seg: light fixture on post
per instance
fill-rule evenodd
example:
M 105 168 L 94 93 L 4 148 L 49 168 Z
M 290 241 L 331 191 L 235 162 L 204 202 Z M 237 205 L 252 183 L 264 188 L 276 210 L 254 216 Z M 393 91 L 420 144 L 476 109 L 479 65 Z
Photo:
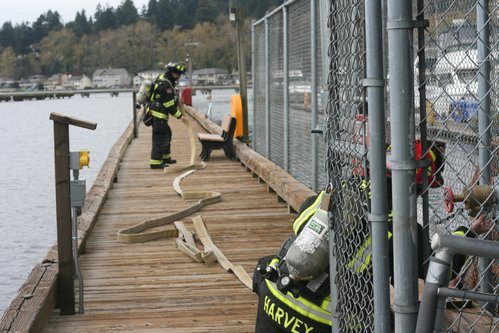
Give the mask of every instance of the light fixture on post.
M 232 22 L 236 22 L 237 18 L 237 9 L 235 7 L 231 7 L 229 13 L 229 20 Z
M 189 80 L 190 86 L 192 89 L 193 84 L 192 77 L 192 70 L 191 61 L 189 53 L 186 54 L 186 58 L 185 60 L 188 66 Z

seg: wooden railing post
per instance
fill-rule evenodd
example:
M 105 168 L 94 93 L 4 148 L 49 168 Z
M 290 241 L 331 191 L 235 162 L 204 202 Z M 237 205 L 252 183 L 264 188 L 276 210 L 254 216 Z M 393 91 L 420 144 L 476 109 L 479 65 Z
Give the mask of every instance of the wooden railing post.
M 133 118 L 133 134 L 135 140 L 138 136 L 138 130 L 137 117 L 136 98 L 136 93 L 134 90 L 132 98 Z
M 61 315 L 71 315 L 75 313 L 74 280 L 73 281 L 74 267 L 74 262 L 72 254 L 72 240 L 70 194 L 69 146 L 69 125 L 72 125 L 93 130 L 96 128 L 97 124 L 62 115 L 55 113 L 50 113 L 50 119 L 54 121 L 54 155 L 56 202 L 57 226 L 58 262 L 59 271 L 58 274 L 58 303 Z

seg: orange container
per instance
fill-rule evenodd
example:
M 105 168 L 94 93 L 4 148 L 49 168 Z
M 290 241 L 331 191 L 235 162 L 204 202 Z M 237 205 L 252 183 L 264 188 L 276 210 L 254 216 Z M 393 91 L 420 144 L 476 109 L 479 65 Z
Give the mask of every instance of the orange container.
M 238 138 L 243 136 L 243 121 L 242 104 L 242 100 L 240 94 L 236 94 L 231 96 L 231 103 L 230 114 L 231 116 L 236 118 L 236 126 L 234 135 L 237 139 Z

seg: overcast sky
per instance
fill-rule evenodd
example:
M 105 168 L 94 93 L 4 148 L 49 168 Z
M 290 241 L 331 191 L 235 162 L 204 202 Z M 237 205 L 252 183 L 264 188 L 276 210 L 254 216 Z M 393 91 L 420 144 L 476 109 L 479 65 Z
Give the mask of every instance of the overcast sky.
M 45 13 L 49 10 L 56 11 L 60 14 L 64 23 L 74 20 L 76 13 L 84 8 L 88 18 L 93 15 L 98 4 L 105 6 L 107 3 L 115 9 L 123 0 L 0 0 L 0 29 L 2 24 L 7 21 L 11 21 L 14 26 L 17 23 L 26 22 L 33 23 L 41 14 Z M 147 5 L 148 0 L 133 0 L 135 7 L 140 11 L 143 5 Z

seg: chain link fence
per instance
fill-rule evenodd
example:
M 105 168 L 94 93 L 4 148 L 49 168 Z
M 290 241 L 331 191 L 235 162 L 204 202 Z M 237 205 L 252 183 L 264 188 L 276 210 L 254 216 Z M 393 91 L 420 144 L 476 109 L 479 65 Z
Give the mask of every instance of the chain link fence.
M 404 95 L 410 110 L 407 114 L 409 148 L 412 160 L 426 160 L 434 163 L 414 166 L 413 188 L 401 192 L 396 173 L 407 170 L 409 164 L 388 160 L 394 169 L 387 171 L 387 196 L 382 198 L 371 196 L 369 138 L 379 132 L 369 134 L 367 86 L 375 84 L 366 74 L 366 14 L 366 0 L 345 0 L 329 1 L 329 12 L 319 11 L 319 3 L 299 0 L 288 2 L 253 25 L 254 117 L 254 149 L 280 166 L 309 187 L 320 189 L 330 182 L 334 190 L 331 232 L 332 258 L 333 332 L 373 332 L 376 320 L 394 320 L 375 317 L 375 298 L 372 264 L 376 253 L 372 253 L 372 221 L 381 217 L 370 214 L 372 205 L 382 203 L 386 206 L 388 230 L 386 241 L 392 259 L 398 230 L 392 228 L 392 209 L 396 217 L 400 193 L 407 201 L 416 200 L 411 207 L 417 227 L 411 226 L 415 242 L 396 255 L 418 258 L 412 279 L 416 284 L 416 299 L 406 306 L 417 305 L 417 279 L 424 277 L 431 252 L 430 239 L 436 233 L 497 240 L 499 181 L 499 114 L 498 109 L 499 1 L 431 0 L 407 1 L 414 22 L 387 22 L 387 9 L 394 0 L 383 0 L 383 32 L 386 46 L 390 31 L 408 29 L 407 51 L 411 56 L 410 65 L 397 69 L 399 53 L 383 51 L 384 68 L 408 73 L 409 93 Z M 447 298 L 441 332 L 495 332 L 499 326 L 497 306 L 470 300 Z M 452 267 L 450 287 L 499 295 L 498 261 L 470 256 L 457 256 Z M 402 124 L 393 121 L 400 107 L 392 103 L 400 98 L 387 88 L 397 88 L 396 74 L 385 73 L 385 150 L 396 155 L 397 141 L 392 144 L 391 138 L 402 130 Z M 316 16 L 328 20 L 328 44 L 319 36 L 315 58 L 311 42 L 314 10 Z M 314 97 L 317 96 L 317 125 L 324 128 L 324 139 L 317 140 L 317 156 L 314 156 L 314 141 L 310 132 L 314 123 Z M 392 284 L 398 263 L 394 262 L 385 271 Z M 328 68 L 322 68 L 322 49 L 328 49 Z M 390 304 L 395 317 L 402 312 L 392 297 Z M 315 158 L 319 167 L 315 179 L 310 167 Z M 402 321 L 408 327 L 395 327 L 398 332 L 410 331 L 414 327 Z M 406 295 L 412 294 L 411 283 L 396 287 L 409 290 Z M 321 31 L 318 23 L 315 32 L 318 36 Z M 317 87 L 314 92 L 313 76 Z
M 477 185 L 487 185 L 493 188 L 499 187 L 498 158 L 499 133 L 498 90 L 499 48 L 498 29 L 499 1 L 456 1 L 424 1 L 424 6 L 416 10 L 416 15 L 421 15 L 429 22 L 428 26 L 419 37 L 424 48 L 418 48 L 420 56 L 415 58 L 415 105 L 426 110 L 415 118 L 420 121 L 419 128 L 427 132 L 430 147 L 444 147 L 444 162 L 441 167 L 444 186 L 428 189 L 428 202 L 430 235 L 436 233 L 458 234 L 463 231 L 466 236 L 497 240 L 496 227 L 498 223 L 497 209 L 491 201 L 497 196 L 492 193 L 476 194 Z M 463 331 L 464 323 L 468 323 L 470 332 L 494 332 L 499 324 L 497 307 L 459 299 L 448 299 L 444 329 L 449 332 Z M 494 261 L 468 256 L 463 264 L 453 268 L 451 285 L 467 290 L 484 292 L 499 295 L 499 266 Z M 477 221 L 484 218 L 492 228 L 481 226 Z
M 287 3 L 253 24 L 253 42 L 256 48 L 253 50 L 254 126 L 253 149 L 288 172 L 294 177 L 312 189 L 325 186 L 324 149 L 323 141 L 319 135 L 310 133 L 314 124 L 321 128 L 323 122 L 325 105 L 324 91 L 325 85 L 322 73 L 322 58 L 321 27 L 319 17 L 319 1 L 288 1 Z M 312 41 L 316 42 L 315 50 L 311 49 Z

